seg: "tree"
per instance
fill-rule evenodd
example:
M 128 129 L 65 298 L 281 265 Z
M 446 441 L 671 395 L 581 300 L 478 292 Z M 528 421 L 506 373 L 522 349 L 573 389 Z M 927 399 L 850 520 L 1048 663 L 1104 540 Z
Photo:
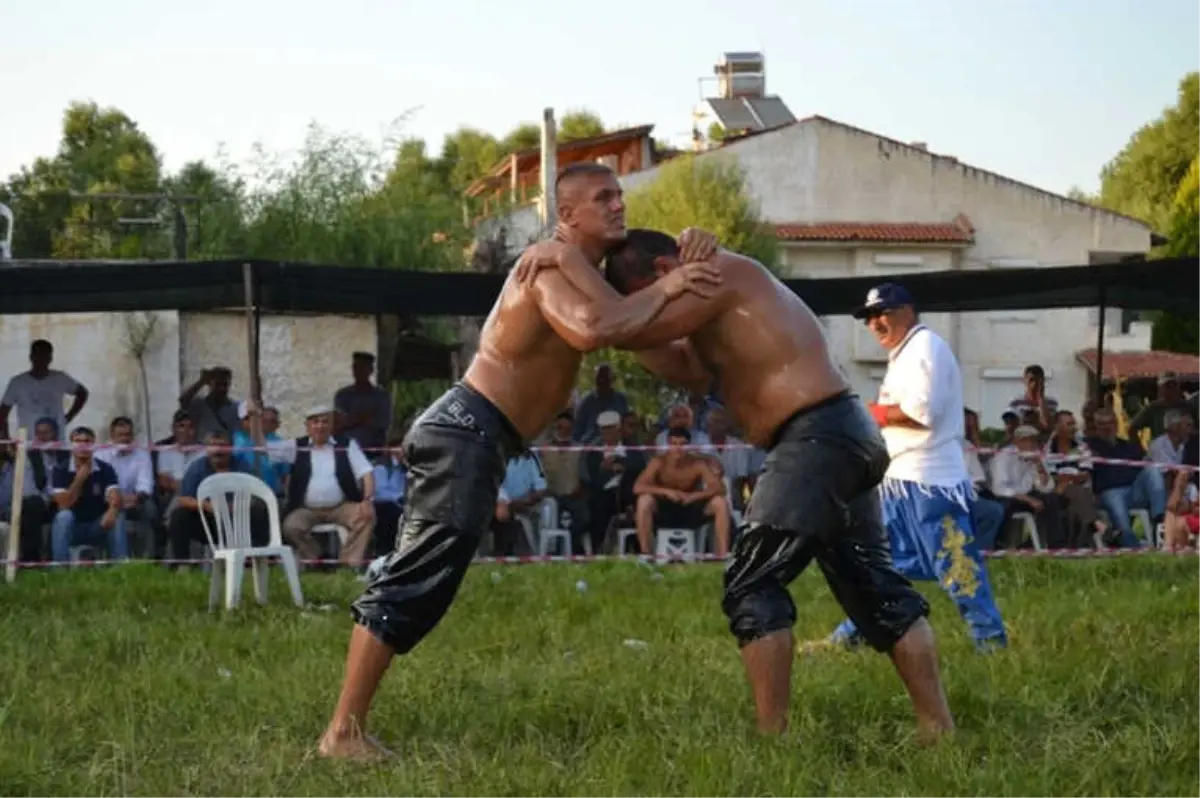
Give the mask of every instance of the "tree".
M 1168 230 L 1169 240 L 1161 255 L 1168 257 L 1200 256 L 1200 158 L 1193 158 L 1190 167 L 1181 181 L 1172 204 Z M 1152 348 L 1194 354 L 1200 353 L 1200 314 L 1194 313 L 1182 314 L 1162 313 L 1156 318 L 1152 331 Z
M 1159 231 L 1167 228 L 1178 186 L 1200 149 L 1200 73 L 1191 72 L 1180 81 L 1177 103 L 1135 132 L 1126 145 L 1101 171 L 1100 203 L 1106 207 L 1145 220 Z
M 723 142 L 728 134 L 725 128 L 718 121 L 713 121 L 709 126 L 707 130 L 707 137 L 710 142 L 717 143 Z
M 557 127 L 557 138 L 564 142 L 573 140 L 598 136 L 606 132 L 600 116 L 583 108 L 566 112 L 559 121 Z
M 674 159 L 661 167 L 659 175 L 648 185 L 630 193 L 627 198 L 627 217 L 630 226 L 656 229 L 676 235 L 687 227 L 699 227 L 717 235 L 723 247 L 754 257 L 773 270 L 777 261 L 777 244 L 774 236 L 763 223 L 756 205 L 745 188 L 744 172 L 735 160 L 721 157 L 684 155 Z M 640 412 L 656 412 L 675 392 L 642 368 L 632 353 L 618 350 L 607 350 L 589 355 L 581 374 L 587 376 L 598 362 L 610 362 L 620 377 L 623 389 Z
M 509 154 L 524 150 L 540 148 L 541 136 L 541 129 L 539 125 L 532 123 L 521 123 L 502 139 L 500 144 L 503 154 Z

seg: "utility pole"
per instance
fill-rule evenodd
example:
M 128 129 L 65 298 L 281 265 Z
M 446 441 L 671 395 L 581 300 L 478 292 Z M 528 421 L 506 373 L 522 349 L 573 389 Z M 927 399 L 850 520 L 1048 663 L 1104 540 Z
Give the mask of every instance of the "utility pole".
M 541 134 L 540 173 L 541 190 L 540 219 L 544 232 L 550 232 L 556 224 L 556 207 L 555 186 L 557 175 L 557 146 L 555 117 L 553 108 L 545 108 L 543 114 Z

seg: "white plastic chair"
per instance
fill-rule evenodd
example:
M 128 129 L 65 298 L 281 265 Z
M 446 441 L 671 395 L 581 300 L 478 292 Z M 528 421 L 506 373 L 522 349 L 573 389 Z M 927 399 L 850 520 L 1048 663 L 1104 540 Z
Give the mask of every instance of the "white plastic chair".
M 202 507 L 206 501 L 211 503 L 216 530 L 210 530 L 207 513 L 201 512 L 200 517 L 213 554 L 213 566 L 210 585 L 209 608 L 211 612 L 218 602 L 223 573 L 226 609 L 232 609 L 239 605 L 246 561 L 250 561 L 253 573 L 256 600 L 261 604 L 267 603 L 268 559 L 277 556 L 282 563 L 295 604 L 299 607 L 305 606 L 293 549 L 283 544 L 277 500 L 273 491 L 257 477 L 241 473 L 212 474 L 202 481 L 197 490 L 197 500 Z M 252 500 L 256 498 L 262 500 L 267 506 L 270 530 L 268 546 L 254 547 L 251 541 L 250 513 Z M 232 505 L 228 499 L 232 493 Z
M 339 558 L 341 549 L 345 542 L 349 536 L 349 530 L 345 527 L 339 524 L 333 523 L 322 523 L 314 526 L 311 531 L 313 535 L 325 535 L 329 537 L 330 544 L 329 548 L 331 557 L 335 559 Z
M 1035 550 L 1040 551 L 1044 549 L 1038 530 L 1035 517 L 1032 512 L 1024 511 L 1012 513 L 1012 520 L 1021 522 L 1023 529 L 1022 539 L 1028 538 L 1032 540 Z
M 555 550 L 561 550 L 564 556 L 572 556 L 572 545 L 570 531 L 561 528 L 561 522 L 558 503 L 553 497 L 546 497 L 540 507 L 540 514 L 538 534 L 538 554 L 545 557 L 551 549 L 551 543 L 557 544 Z
M 618 556 L 625 556 L 626 546 L 626 541 L 632 537 L 636 542 L 637 536 L 636 528 L 630 527 L 618 528 L 617 535 L 617 547 L 616 552 Z
M 656 553 L 659 557 L 676 557 L 691 558 L 695 556 L 697 551 L 696 536 L 696 531 L 692 529 L 678 528 L 664 528 L 657 530 Z

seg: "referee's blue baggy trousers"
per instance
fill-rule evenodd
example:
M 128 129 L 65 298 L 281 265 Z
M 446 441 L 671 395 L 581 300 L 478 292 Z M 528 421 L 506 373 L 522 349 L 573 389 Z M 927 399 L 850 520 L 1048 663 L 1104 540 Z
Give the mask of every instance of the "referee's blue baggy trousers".
M 937 581 L 956 604 L 977 645 L 983 649 L 1007 646 L 1007 636 L 981 556 L 974 540 L 970 508 L 974 491 L 969 481 L 952 488 L 933 486 L 888 478 L 880 485 L 884 521 L 888 530 L 894 565 L 901 573 L 912 580 Z M 857 630 L 848 618 L 835 631 L 832 639 L 836 642 L 856 642 Z

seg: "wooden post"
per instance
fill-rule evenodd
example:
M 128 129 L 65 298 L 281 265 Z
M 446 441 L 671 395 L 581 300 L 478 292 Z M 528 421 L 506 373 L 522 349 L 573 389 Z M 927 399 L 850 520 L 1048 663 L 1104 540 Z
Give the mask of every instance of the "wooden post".
M 518 171 L 519 159 L 515 153 L 510 156 L 510 202 L 514 205 L 518 202 L 519 179 L 520 176 Z
M 556 207 L 555 186 L 557 175 L 557 149 L 556 126 L 553 107 L 544 109 L 541 136 L 541 150 L 540 171 L 541 193 L 540 221 L 544 232 L 550 233 L 556 225 Z
M 1096 364 L 1096 386 L 1095 397 L 1097 401 L 1098 407 L 1103 407 L 1104 389 L 1104 351 L 1106 319 L 1106 287 L 1102 285 L 1100 289 L 1098 316 L 1098 325 Z
M 252 440 L 256 443 L 262 439 L 262 391 L 259 373 L 259 349 L 256 316 L 257 311 L 253 269 L 252 263 L 243 263 L 243 281 L 247 335 L 247 346 L 249 385 L 248 395 L 257 405 L 259 412 L 250 416 Z M 261 469 L 260 452 L 255 452 L 255 464 L 257 469 Z
M 11 522 L 8 540 L 7 562 L 5 572 L 6 583 L 14 582 L 18 568 L 16 563 L 19 559 L 23 493 L 27 454 L 25 428 L 21 428 L 18 432 L 14 455 L 14 471 Z

